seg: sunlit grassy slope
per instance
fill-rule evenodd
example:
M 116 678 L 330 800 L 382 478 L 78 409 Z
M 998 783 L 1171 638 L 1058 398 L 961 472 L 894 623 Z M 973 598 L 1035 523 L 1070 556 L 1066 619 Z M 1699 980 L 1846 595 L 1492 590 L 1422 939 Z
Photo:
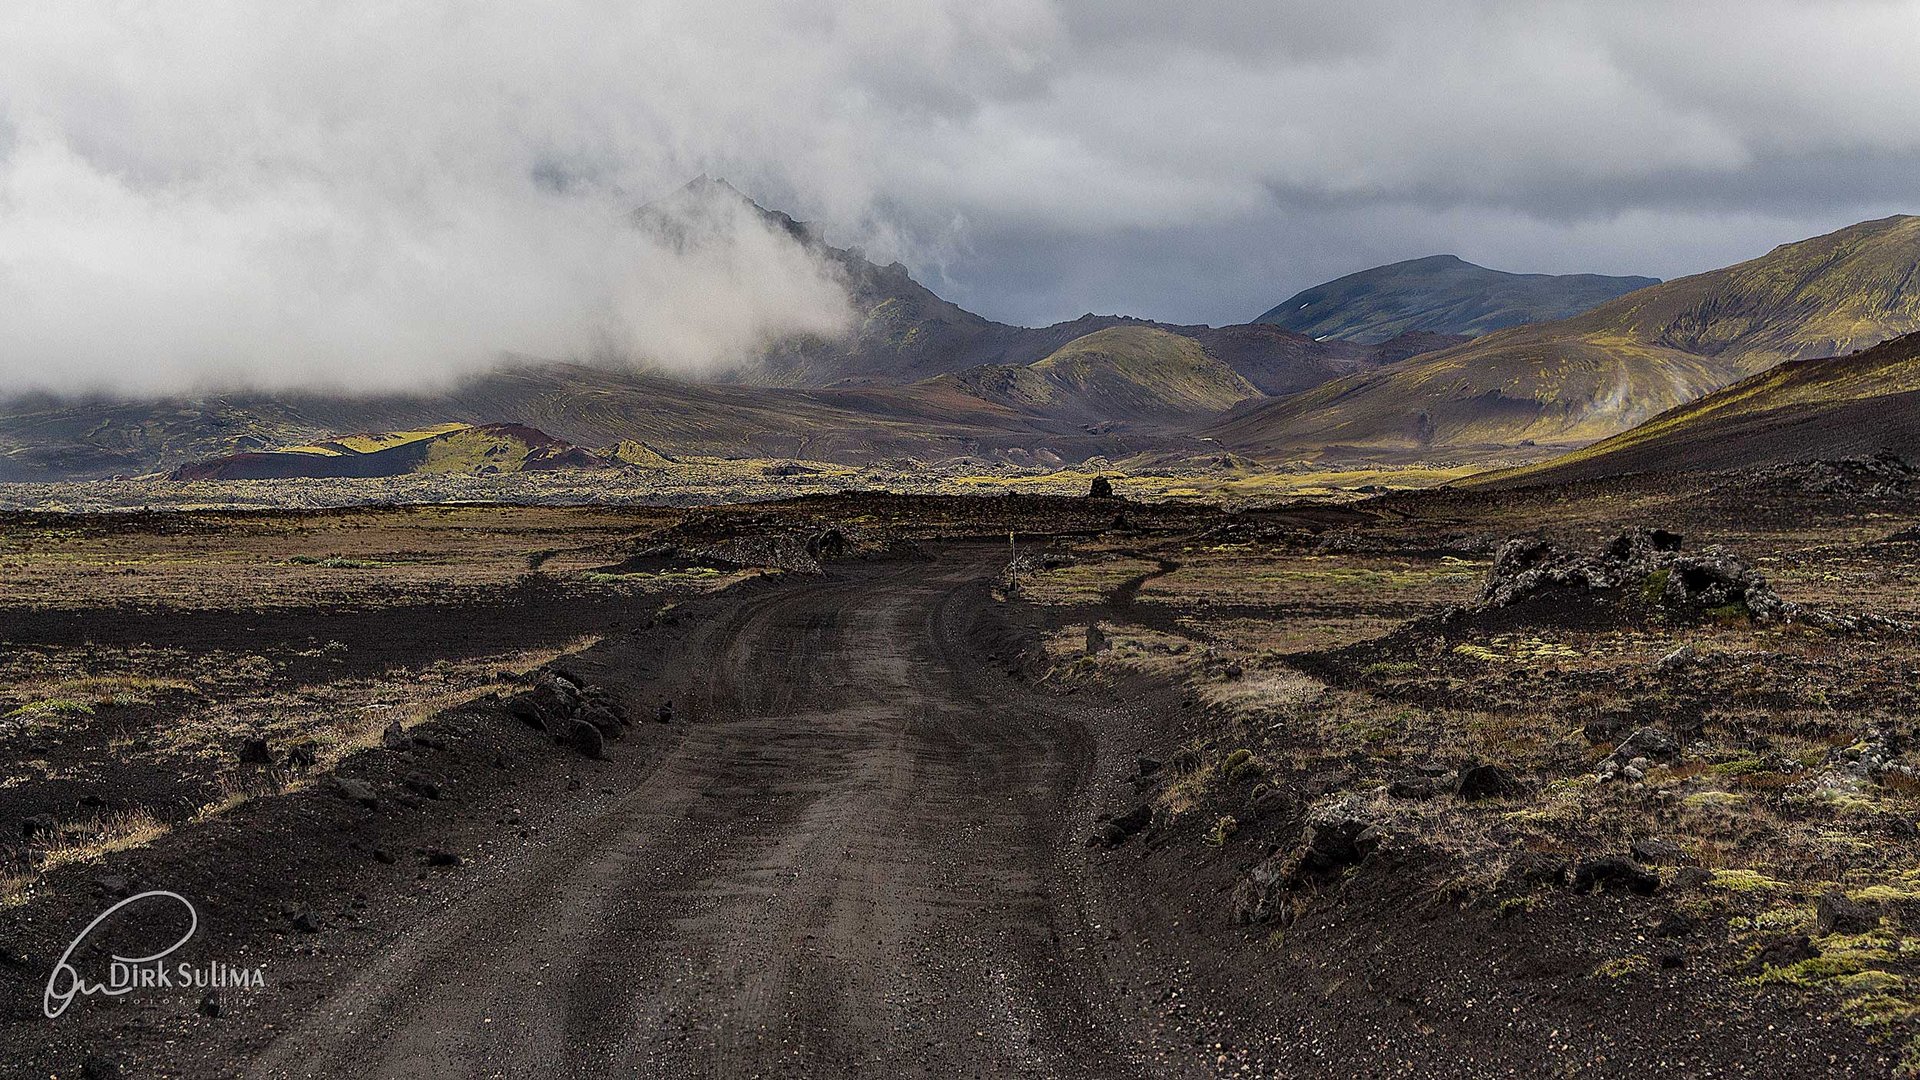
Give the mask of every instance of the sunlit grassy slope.
M 1838 354 L 1920 328 L 1920 218 L 1901 216 L 1863 223 L 1828 235 L 1783 246 L 1756 260 L 1631 292 L 1574 318 L 1504 330 L 1469 343 L 1333 382 L 1228 419 L 1211 433 L 1233 448 L 1266 455 L 1288 455 L 1331 445 L 1386 451 L 1429 451 L 1495 446 L 1580 444 L 1608 436 L 1782 360 Z
M 1131 419 L 1219 413 L 1261 393 L 1227 364 L 1212 357 L 1194 339 L 1154 328 L 1129 326 L 1105 329 L 1074 339 L 1034 364 L 1023 366 L 991 365 L 932 380 L 935 384 L 957 388 L 987 401 L 1017 409 L 1098 420 Z
M 613 462 L 527 426 L 514 424 L 470 425 L 450 422 L 430 429 L 350 435 L 278 450 L 250 451 L 184 466 L 174 473 L 175 479 L 239 479 L 313 477 L 385 477 L 432 474 L 478 476 L 559 468 L 606 467 Z
M 327 456 L 350 454 L 367 454 L 440 436 L 468 426 L 460 423 L 445 423 L 417 430 L 346 435 L 320 443 L 285 448 L 278 452 L 317 454 Z
M 1911 456 L 1920 450 L 1920 334 L 1913 334 L 1849 355 L 1786 362 L 1662 414 L 1630 430 L 1546 462 L 1478 477 L 1475 482 L 1507 484 L 1579 479 L 1624 473 L 1729 468 L 1854 455 L 1887 450 Z

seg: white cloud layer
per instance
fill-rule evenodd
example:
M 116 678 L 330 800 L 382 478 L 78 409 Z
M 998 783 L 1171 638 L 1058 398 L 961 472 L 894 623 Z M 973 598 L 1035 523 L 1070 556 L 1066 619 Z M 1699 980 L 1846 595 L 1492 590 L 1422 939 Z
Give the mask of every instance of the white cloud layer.
M 848 316 L 830 273 L 747 217 L 693 257 L 620 226 L 624 211 L 705 171 L 911 267 L 952 298 L 1010 321 L 1049 321 L 1092 309 L 1214 323 L 1250 317 L 1295 288 L 1381 261 L 1445 251 L 1508 269 L 1676 274 L 1720 264 L 1868 216 L 1920 208 L 1920 69 L 1907 55 L 1920 34 L 1920 0 L 1615 0 L 1167 4 L 1154 0 L 557 0 L 536 4 L 71 0 L 0 8 L 0 389 L 148 389 L 237 384 L 405 387 L 488 363 L 501 353 L 635 357 L 695 371 L 731 364 L 780 332 L 829 332 Z

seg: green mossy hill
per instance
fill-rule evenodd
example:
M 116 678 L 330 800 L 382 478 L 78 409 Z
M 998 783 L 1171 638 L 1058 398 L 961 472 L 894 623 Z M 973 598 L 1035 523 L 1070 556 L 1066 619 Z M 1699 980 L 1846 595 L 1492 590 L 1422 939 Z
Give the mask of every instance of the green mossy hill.
M 1671 410 L 1625 432 L 1547 462 L 1477 478 L 1469 483 L 1504 486 L 1589 479 L 1620 474 L 1749 468 L 1805 461 L 1829 461 L 1888 452 L 1915 461 L 1920 455 L 1920 336 L 1918 332 L 1851 355 L 1787 362 Z
M 1256 387 L 1189 337 L 1148 327 L 1114 327 L 1076 338 L 1036 363 L 1024 366 L 990 365 L 934 380 L 1002 406 L 1065 418 L 1097 420 L 1129 420 L 1217 414 L 1261 394 Z
M 516 424 L 449 424 L 416 431 L 353 435 L 285 449 L 247 452 L 182 466 L 169 476 L 177 480 L 217 480 L 349 477 L 384 477 L 433 474 L 477 476 L 522 472 L 614 467 L 614 461 L 556 439 L 534 428 Z
M 1612 435 L 1751 374 L 1786 360 L 1835 355 L 1920 329 L 1920 218 L 1902 216 L 1867 222 L 1824 236 L 1786 245 L 1749 262 L 1636 290 L 1570 319 L 1507 329 L 1467 343 L 1330 383 L 1239 416 L 1212 433 L 1233 448 L 1270 456 L 1295 456 L 1335 444 L 1383 454 L 1452 452 L 1536 446 L 1540 456 Z

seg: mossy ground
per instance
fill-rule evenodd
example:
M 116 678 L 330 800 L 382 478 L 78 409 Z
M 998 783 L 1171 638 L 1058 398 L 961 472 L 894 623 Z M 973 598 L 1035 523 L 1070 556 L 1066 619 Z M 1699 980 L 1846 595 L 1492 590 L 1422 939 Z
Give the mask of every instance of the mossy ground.
M 1699 927 L 1675 939 L 1689 979 L 1721 980 L 1727 995 L 1803 995 L 1809 1009 L 1902 1043 L 1920 1033 L 1920 786 L 1920 731 L 1915 725 L 1920 644 L 1898 632 L 1842 636 L 1794 624 L 1758 625 L 1744 610 L 1698 620 L 1604 617 L 1579 606 L 1488 615 L 1442 626 L 1431 617 L 1474 599 L 1492 547 L 1506 535 L 1543 529 L 1574 546 L 1591 547 L 1625 524 L 1679 528 L 1694 546 L 1716 542 L 1756 561 L 1789 599 L 1830 611 L 1920 617 L 1920 562 L 1884 539 L 1920 521 L 1920 502 L 1806 501 L 1802 494 L 1651 487 L 1618 495 L 1400 496 L 1376 528 L 1266 528 L 1251 514 L 1236 528 L 1129 544 L 1124 557 L 1097 540 L 1072 546 L 1082 563 L 1039 574 L 1024 599 L 1084 612 L 1090 592 L 1160 557 L 1179 564 L 1141 586 L 1130 611 L 1101 621 L 1110 647 L 1098 657 L 1067 657 L 1081 646 L 1071 634 L 1050 639 L 1064 661 L 1049 676 L 1064 683 L 1148 673 L 1180 678 L 1210 718 L 1183 746 L 1184 770 L 1158 790 L 1157 807 L 1209 849 L 1275 843 L 1271 814 L 1249 813 L 1250 788 L 1227 781 L 1229 760 L 1258 761 L 1263 783 L 1321 805 L 1338 800 L 1455 867 L 1444 887 L 1494 911 L 1525 911 L 1542 895 L 1505 878 L 1522 857 L 1593 858 L 1656 839 L 1670 846 L 1641 940 L 1648 943 L 1662 910 L 1684 910 Z M 1524 780 L 1524 793 L 1475 803 L 1457 800 L 1446 786 L 1417 798 L 1388 794 L 1392 782 L 1469 761 L 1496 761 Z M 1651 726 L 1675 735 L 1678 753 L 1647 762 L 1641 780 L 1601 780 L 1600 764 L 1631 731 Z M 1835 889 L 1872 908 L 1881 921 L 1872 933 L 1816 935 L 1815 901 Z M 1747 967 L 1756 949 L 1794 933 L 1812 935 L 1819 956 L 1756 972 Z M 1652 976 L 1659 953 L 1649 944 L 1598 960 L 1595 975 L 1611 983 Z M 1692 650 L 1677 667 L 1662 663 L 1682 645 Z M 1682 866 L 1704 868 L 1704 879 L 1681 878 Z

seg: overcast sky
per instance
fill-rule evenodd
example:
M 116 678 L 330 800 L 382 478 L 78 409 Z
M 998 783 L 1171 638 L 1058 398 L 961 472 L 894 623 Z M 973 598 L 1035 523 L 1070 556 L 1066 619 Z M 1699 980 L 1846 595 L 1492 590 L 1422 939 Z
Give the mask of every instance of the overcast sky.
M 884 259 L 898 257 L 935 290 L 991 317 L 1035 324 L 1095 311 L 1218 323 L 1248 319 L 1299 287 L 1381 262 L 1446 251 L 1499 269 L 1684 275 L 1869 217 L 1920 210 L 1920 0 L 1328 3 L 988 0 L 623 0 L 316 2 L 69 0 L 0 7 L 0 388 L 321 382 L 392 386 L 446 375 L 510 350 L 541 355 L 644 355 L 690 369 L 722 364 L 772 334 L 843 326 L 848 315 L 822 271 L 778 239 L 731 227 L 717 255 L 658 250 L 608 226 L 620 210 L 709 172 Z

